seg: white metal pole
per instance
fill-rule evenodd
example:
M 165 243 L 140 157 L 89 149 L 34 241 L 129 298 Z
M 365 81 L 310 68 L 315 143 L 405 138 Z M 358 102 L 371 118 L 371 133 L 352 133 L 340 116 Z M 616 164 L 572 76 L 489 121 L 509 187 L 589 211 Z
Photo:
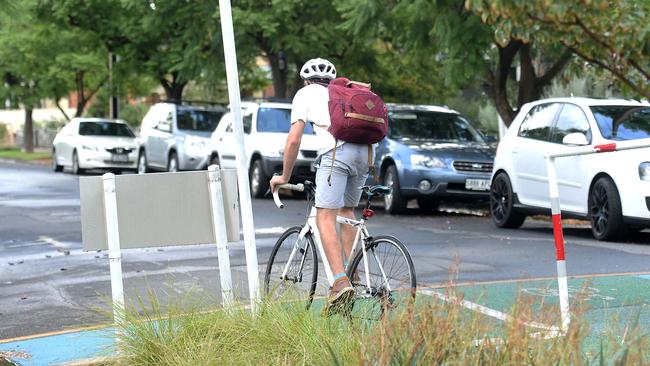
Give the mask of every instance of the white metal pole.
M 223 41 L 230 107 L 234 118 L 233 124 L 236 141 L 239 148 L 236 152 L 236 158 L 239 194 L 241 209 L 242 225 L 247 266 L 250 299 L 252 312 L 257 314 L 259 299 L 259 278 L 257 254 L 254 231 L 253 211 L 250 193 L 248 171 L 244 143 L 241 107 L 235 44 L 230 0 L 219 0 L 219 6 Z
M 222 181 L 219 166 L 215 165 L 211 165 L 208 169 L 211 208 L 212 212 L 212 220 L 217 248 L 222 298 L 223 307 L 229 307 L 233 305 L 232 281 L 231 276 L 231 269 L 227 244 L 227 230 L 223 198 L 222 185 Z
M 112 294 L 114 321 L 118 324 L 122 323 L 124 314 L 124 296 L 120 245 L 116 194 L 115 175 L 111 173 L 105 173 L 103 177 L 104 199 L 108 252 Z M 116 334 L 119 341 L 119 331 L 116 330 Z
M 558 287 L 560 304 L 562 327 L 562 332 L 567 332 L 570 322 L 570 314 L 567 276 L 563 233 L 561 219 L 561 214 L 558 183 L 554 164 L 555 158 L 547 155 L 547 166 L 549 189 L 549 194 L 551 202 L 551 208 L 554 237 L 556 249 L 556 261 L 558 280 Z

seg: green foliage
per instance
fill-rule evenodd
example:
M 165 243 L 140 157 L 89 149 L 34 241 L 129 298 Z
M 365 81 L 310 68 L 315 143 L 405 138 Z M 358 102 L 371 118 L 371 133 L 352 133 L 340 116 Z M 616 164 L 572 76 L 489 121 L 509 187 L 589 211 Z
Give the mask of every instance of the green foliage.
M 528 1 L 524 0 L 495 1 L 481 0 L 468 0 L 465 6 L 481 16 L 484 22 L 495 27 L 498 41 L 503 44 L 510 38 L 522 39 L 527 42 L 538 41 L 559 43 L 586 61 L 612 73 L 620 82 L 640 95 L 650 98 L 650 1 L 624 0 L 615 1 L 599 0 Z
M 2 123 L 0 123 L 0 142 L 4 141 L 7 136 L 8 132 L 6 125 Z
M 122 103 L 120 111 L 120 119 L 125 120 L 130 126 L 134 128 L 138 127 L 141 123 L 144 116 L 148 111 L 150 107 L 150 105 L 142 103 L 130 104 L 132 103 Z

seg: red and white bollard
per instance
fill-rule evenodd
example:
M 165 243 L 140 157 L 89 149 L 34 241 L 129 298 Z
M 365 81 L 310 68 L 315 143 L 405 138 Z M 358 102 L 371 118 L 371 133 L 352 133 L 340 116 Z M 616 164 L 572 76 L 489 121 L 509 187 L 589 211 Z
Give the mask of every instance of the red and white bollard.
M 547 156 L 547 164 L 549 188 L 554 237 L 556 250 L 556 258 L 560 306 L 562 326 L 561 325 L 562 332 L 567 332 L 570 322 L 568 287 L 566 266 L 564 246 L 564 242 L 562 226 L 558 183 L 554 165 L 555 157 L 551 156 Z

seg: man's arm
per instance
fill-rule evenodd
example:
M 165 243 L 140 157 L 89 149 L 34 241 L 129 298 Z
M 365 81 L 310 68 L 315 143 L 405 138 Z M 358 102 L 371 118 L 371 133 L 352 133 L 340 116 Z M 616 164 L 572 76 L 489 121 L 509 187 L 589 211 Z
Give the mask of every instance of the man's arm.
M 305 122 L 303 120 L 299 120 L 291 124 L 285 145 L 283 159 L 283 171 L 281 176 L 275 176 L 270 180 L 271 191 L 274 191 L 275 185 L 283 184 L 288 182 L 291 176 L 292 171 L 299 152 L 300 145 L 305 126 Z

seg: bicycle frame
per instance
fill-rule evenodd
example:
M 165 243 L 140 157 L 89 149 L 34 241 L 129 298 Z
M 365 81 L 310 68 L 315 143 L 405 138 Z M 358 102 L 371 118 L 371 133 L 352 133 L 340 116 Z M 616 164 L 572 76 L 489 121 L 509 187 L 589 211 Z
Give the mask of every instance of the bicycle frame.
M 349 259 L 356 257 L 358 251 L 363 251 L 363 256 L 365 273 L 369 273 L 369 268 L 367 254 L 367 249 L 365 244 L 371 237 L 365 225 L 366 217 L 358 220 L 337 216 L 336 221 L 341 224 L 352 226 L 357 228 Z M 333 275 L 330 265 L 320 238 L 320 234 L 316 224 L 316 215 L 317 209 L 312 207 L 306 223 L 300 232 L 298 240 L 302 240 L 310 232 L 318 249 L 321 260 L 324 265 L 328 282 L 331 288 L 334 282 Z M 298 247 L 295 243 L 286 265 L 282 273 L 282 278 L 286 278 L 287 273 L 291 262 L 296 254 Z M 376 261 L 386 285 L 387 291 L 392 291 L 388 280 L 380 261 Z M 370 277 L 366 275 L 366 286 L 369 293 L 371 290 Z M 305 257 L 303 256 L 300 266 L 301 270 L 304 263 Z M 351 264 L 349 262 L 345 268 L 346 273 Z

